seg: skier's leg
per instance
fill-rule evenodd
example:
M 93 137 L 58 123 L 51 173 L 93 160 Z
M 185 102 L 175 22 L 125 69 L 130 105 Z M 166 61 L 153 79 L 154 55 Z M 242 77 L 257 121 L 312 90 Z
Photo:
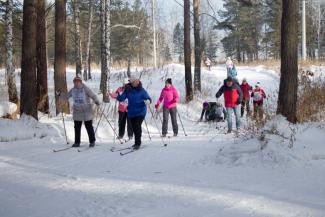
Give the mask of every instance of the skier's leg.
M 168 123 L 169 113 L 169 109 L 168 109 L 164 107 L 163 108 L 163 117 L 162 130 L 162 134 L 164 137 L 167 133 L 168 129 Z
M 231 132 L 232 128 L 232 118 L 233 108 L 229 107 L 226 107 L 227 113 L 227 117 L 228 131 L 230 130 Z
M 240 112 L 240 106 L 239 105 L 235 107 L 234 110 L 235 115 L 236 119 L 236 125 L 237 131 L 239 129 L 241 125 Z
M 177 112 L 178 112 L 176 107 L 170 109 L 170 113 L 172 125 L 174 135 L 177 135 L 178 134 L 178 130 L 177 117 Z
M 246 101 L 246 105 L 247 115 L 250 116 L 250 101 L 248 98 Z
M 245 103 L 246 103 L 244 99 L 241 104 L 241 117 L 243 117 L 245 108 Z
M 119 137 L 122 138 L 123 138 L 123 137 L 125 133 L 125 128 L 127 116 L 127 113 L 125 112 L 119 112 L 121 111 L 118 112 L 119 116 L 118 122 L 119 126 Z
M 95 142 L 96 141 L 95 136 L 94 130 L 92 122 L 92 120 L 88 120 L 90 121 L 85 121 L 85 125 L 88 135 L 89 139 L 89 143 L 91 144 Z
M 131 139 L 133 136 L 133 131 L 131 123 L 129 118 L 127 116 L 127 131 L 129 139 Z
M 82 121 L 74 121 L 75 138 L 75 144 L 80 144 L 80 137 L 81 131 Z
M 134 133 L 135 139 L 135 144 L 134 144 L 136 148 L 140 147 L 141 143 L 142 129 L 141 125 L 144 119 L 142 117 L 138 117 L 136 118 L 132 118 L 130 119 Z

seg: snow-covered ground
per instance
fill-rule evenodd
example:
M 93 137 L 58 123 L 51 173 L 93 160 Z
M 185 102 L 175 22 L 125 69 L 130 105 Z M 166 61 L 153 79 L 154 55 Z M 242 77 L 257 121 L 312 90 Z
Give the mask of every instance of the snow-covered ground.
M 97 133 L 97 146 L 93 149 L 80 152 L 74 149 L 56 153 L 51 150 L 67 147 L 65 140 L 61 116 L 50 117 L 41 114 L 39 123 L 26 116 L 14 121 L 0 119 L 0 217 L 7 217 L 75 217 L 175 217 L 179 216 L 194 217 L 243 217 L 247 216 L 262 217 L 284 216 L 325 217 L 325 123 L 312 123 L 292 126 L 282 118 L 277 116 L 265 126 L 264 134 L 257 138 L 250 139 L 248 135 L 236 136 L 232 134 L 224 135 L 226 123 L 218 123 L 218 130 L 215 123 L 198 122 L 201 110 L 201 103 L 205 100 L 215 100 L 214 96 L 225 76 L 224 67 L 218 66 L 209 71 L 203 70 L 202 75 L 203 94 L 190 104 L 180 104 L 178 108 L 183 120 L 188 136 L 185 137 L 179 122 L 179 137 L 165 140 L 169 145 L 164 148 L 154 121 L 161 125 L 158 120 L 152 119 L 150 112 L 146 118 L 152 139 L 150 142 L 145 125 L 143 125 L 143 149 L 128 155 L 120 156 L 118 152 L 110 152 L 111 147 L 123 147 L 133 144 L 120 145 L 114 142 L 113 133 L 105 119 L 100 123 Z M 183 65 L 170 65 L 162 69 L 143 72 L 141 78 L 145 87 L 155 101 L 158 97 L 165 78 L 171 77 L 179 90 L 184 103 L 184 82 Z M 276 73 L 261 66 L 255 67 L 238 67 L 240 81 L 245 76 L 250 84 L 254 84 L 259 81 L 269 96 L 267 102 L 268 109 L 274 110 L 279 78 Z M 72 143 L 74 134 L 72 117 L 68 114 L 65 118 L 68 138 Z M 112 90 L 122 82 L 122 72 L 114 71 L 112 77 Z M 98 91 L 100 73 L 95 71 L 93 81 L 86 82 L 93 90 Z M 106 105 L 107 114 L 113 123 L 113 103 Z M 82 129 L 82 146 L 88 146 L 86 130 Z M 50 72 L 49 81 L 51 100 L 53 95 L 53 80 Z M 72 86 L 73 71 L 68 72 L 68 86 Z M 252 123 L 243 118 L 244 128 L 248 129 Z M 98 118 L 93 123 L 97 126 Z

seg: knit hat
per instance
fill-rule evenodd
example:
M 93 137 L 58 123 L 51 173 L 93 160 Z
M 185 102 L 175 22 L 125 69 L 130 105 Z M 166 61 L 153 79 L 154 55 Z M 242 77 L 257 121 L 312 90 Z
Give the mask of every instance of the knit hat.
M 205 108 L 205 109 L 209 107 L 209 103 L 208 102 L 204 102 L 203 104 L 203 108 Z
M 73 82 L 78 81 L 82 82 L 82 80 L 80 76 L 76 76 L 73 80 Z
M 172 79 L 170 78 L 169 77 L 166 81 L 166 83 L 171 84 L 172 84 Z
M 257 82 L 255 86 L 256 87 L 260 87 L 260 82 Z
M 226 82 L 233 82 L 233 78 L 229 76 L 228 76 L 226 80 Z
M 247 82 L 247 79 L 245 78 L 243 78 L 242 82 Z
M 129 82 L 131 82 L 131 83 L 138 80 L 140 79 L 134 76 L 132 76 L 129 78 Z

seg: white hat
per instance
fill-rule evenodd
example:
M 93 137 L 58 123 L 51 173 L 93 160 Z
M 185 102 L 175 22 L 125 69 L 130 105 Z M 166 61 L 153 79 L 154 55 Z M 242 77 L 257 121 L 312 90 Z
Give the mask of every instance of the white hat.
M 73 82 L 74 82 L 78 80 L 82 82 L 82 78 L 80 76 L 76 76 L 73 80 Z
M 260 82 L 257 82 L 255 86 L 260 87 Z
M 140 79 L 134 76 L 131 76 L 129 79 L 130 82 L 133 82 L 138 80 Z

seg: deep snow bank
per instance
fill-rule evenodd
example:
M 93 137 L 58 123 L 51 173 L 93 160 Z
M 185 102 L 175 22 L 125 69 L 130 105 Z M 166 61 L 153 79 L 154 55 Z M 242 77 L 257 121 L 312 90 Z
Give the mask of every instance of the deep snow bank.
M 7 142 L 21 140 L 26 140 L 38 138 L 43 138 L 47 136 L 53 135 L 54 136 L 58 136 L 58 132 L 51 126 L 47 124 L 43 124 L 37 121 L 33 118 L 29 116 L 24 115 L 18 120 L 0 119 L 0 142 Z

